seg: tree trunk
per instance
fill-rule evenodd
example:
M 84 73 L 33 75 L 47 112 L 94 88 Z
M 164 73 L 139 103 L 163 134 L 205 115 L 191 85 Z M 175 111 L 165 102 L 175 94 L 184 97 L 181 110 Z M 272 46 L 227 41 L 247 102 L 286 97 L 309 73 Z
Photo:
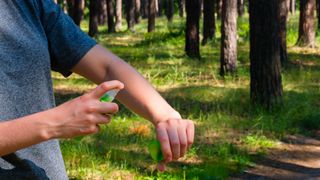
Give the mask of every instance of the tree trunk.
M 90 14 L 88 15 L 90 16 L 89 19 L 89 32 L 88 34 L 92 37 L 97 35 L 98 33 L 98 22 L 99 12 L 98 14 L 99 6 L 99 0 L 90 0 L 89 11 Z
M 245 11 L 245 7 L 244 0 L 237 0 L 238 4 L 238 14 L 241 18 L 242 17 Z
M 227 73 L 232 73 L 232 74 L 236 72 L 237 52 L 237 1 L 233 0 L 225 0 L 223 1 L 222 12 L 222 19 L 221 34 L 222 34 L 221 38 L 221 42 L 220 71 L 220 75 L 223 76 Z
M 164 5 L 163 0 L 158 0 L 158 16 L 161 17 L 163 16 L 163 3 Z
M 305 46 L 311 47 L 315 47 L 315 36 L 314 21 L 315 1 L 316 0 L 300 0 L 300 14 L 299 31 L 299 35 L 297 43 L 298 46 L 300 46 L 307 47 Z
M 317 28 L 319 32 L 320 28 L 320 0 L 316 0 L 316 7 L 317 15 L 318 23 L 318 27 Z
M 149 6 L 148 3 L 149 5 L 149 0 L 141 0 L 141 15 L 143 19 L 148 18 L 148 13 L 149 9 L 148 11 Z
M 180 17 L 184 17 L 185 7 L 185 0 L 179 0 L 178 4 L 179 2 L 179 15 Z M 211 0 L 213 1 L 215 0 Z
M 167 1 L 166 6 L 166 14 L 167 18 L 170 23 L 173 21 L 174 9 L 174 0 L 165 0 Z
M 214 38 L 215 34 L 215 0 L 203 0 L 203 20 L 203 39 L 202 44 L 204 45 L 206 44 L 208 40 L 212 40 Z
M 122 25 L 122 0 L 116 0 L 116 29 L 117 31 L 121 29 Z
M 290 0 L 290 10 L 291 14 L 295 15 L 296 9 L 296 0 Z
M 280 38 L 280 56 L 281 62 L 283 65 L 286 61 L 287 62 L 288 57 L 287 54 L 287 48 L 286 33 L 286 29 L 287 19 L 288 11 L 287 0 L 278 0 L 279 2 L 279 7 L 278 16 L 279 20 L 278 21 L 280 25 L 280 34 L 279 32 Z
M 153 32 L 155 28 L 155 24 L 156 10 L 156 4 L 155 0 L 149 0 L 149 10 L 148 25 L 148 32 Z
M 217 14 L 217 18 L 220 19 L 221 19 L 222 8 L 223 0 L 216 0 L 216 5 L 217 11 L 216 9 Z
M 107 17 L 108 27 L 108 32 L 111 33 L 115 32 L 115 28 L 114 15 L 114 1 L 112 0 L 107 0 L 107 11 L 108 19 Z
M 141 0 L 135 0 L 135 23 L 138 24 L 140 23 L 140 18 L 141 4 Z
M 81 22 L 81 21 L 83 18 L 83 12 L 85 7 L 85 3 L 84 0 L 74 0 L 73 16 L 73 19 L 76 25 L 80 26 Z
M 74 12 L 74 10 L 73 12 L 74 8 L 74 2 L 75 4 L 74 0 L 68 0 L 67 2 L 68 10 L 68 14 L 73 20 Z
M 99 25 L 102 25 L 106 24 L 107 18 L 107 1 L 105 0 L 100 0 L 99 11 L 99 20 L 98 18 Z
M 185 50 L 187 55 L 192 58 L 199 58 L 200 60 L 199 38 L 199 24 L 201 8 L 201 0 L 187 0 L 186 3 L 186 11 L 187 15 L 186 26 L 186 43 Z
M 133 32 L 136 30 L 134 30 L 135 20 L 135 0 L 126 0 L 126 18 L 128 26 L 128 29 Z
M 250 74 L 251 78 L 250 89 L 250 96 L 253 103 L 258 104 L 270 109 L 275 104 L 281 101 L 283 92 L 282 88 L 281 75 L 280 48 L 278 12 L 278 0 L 249 0 L 250 28 Z

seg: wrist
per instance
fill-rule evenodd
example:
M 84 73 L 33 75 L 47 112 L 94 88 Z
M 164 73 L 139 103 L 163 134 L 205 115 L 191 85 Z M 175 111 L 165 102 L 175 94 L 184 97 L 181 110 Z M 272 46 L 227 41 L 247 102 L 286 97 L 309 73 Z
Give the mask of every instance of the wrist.
M 154 118 L 153 120 L 153 124 L 156 126 L 158 123 L 170 120 L 171 119 L 182 119 L 181 115 L 180 114 L 180 113 L 173 109 L 165 113 L 163 113 L 163 114 L 159 116 Z
M 38 125 L 41 139 L 44 141 L 51 140 L 49 139 L 54 139 L 59 137 L 58 133 L 55 127 L 55 122 L 57 122 L 59 113 L 55 112 L 55 108 L 49 110 L 41 112 L 39 115 L 41 117 L 47 117 L 44 119 L 45 118 L 40 118 L 38 121 Z

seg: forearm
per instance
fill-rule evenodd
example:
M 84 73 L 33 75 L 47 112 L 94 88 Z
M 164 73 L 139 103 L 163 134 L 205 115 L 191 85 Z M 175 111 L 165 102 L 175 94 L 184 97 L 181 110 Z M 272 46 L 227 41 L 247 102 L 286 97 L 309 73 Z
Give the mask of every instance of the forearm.
M 2 156 L 14 152 L 18 150 L 50 139 L 47 126 L 45 122 L 54 117 L 49 110 L 42 112 L 27 116 L 13 120 L 8 121 L 0 123 L 0 156 Z
M 181 118 L 179 114 L 175 111 L 143 77 L 133 68 L 121 59 L 102 47 L 97 46 L 90 50 L 87 54 L 74 69 L 75 72 L 82 75 L 86 77 L 92 81 L 98 84 L 105 81 L 112 80 L 118 80 L 124 83 L 125 87 L 119 94 L 117 97 L 118 100 L 130 109 L 141 116 L 149 120 L 155 124 L 159 121 L 164 120 L 168 118 Z

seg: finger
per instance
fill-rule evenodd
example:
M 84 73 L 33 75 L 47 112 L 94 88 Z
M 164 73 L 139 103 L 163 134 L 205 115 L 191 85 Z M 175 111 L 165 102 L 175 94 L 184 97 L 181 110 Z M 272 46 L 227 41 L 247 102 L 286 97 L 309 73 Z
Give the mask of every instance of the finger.
M 189 122 L 187 126 L 187 137 L 188 149 L 191 147 L 194 141 L 194 138 L 195 130 L 193 122 L 189 120 Z
M 100 124 L 106 124 L 110 123 L 111 119 L 111 115 L 107 114 L 97 114 L 97 122 L 95 123 Z
M 184 128 L 178 128 L 178 132 L 180 144 L 180 157 L 183 157 L 185 154 L 187 150 L 188 144 L 187 140 L 187 136 L 186 129 Z
M 166 167 L 165 163 L 161 162 L 157 164 L 157 168 L 160 172 L 164 172 L 166 169 Z
M 168 135 L 166 129 L 162 125 L 158 125 L 157 128 L 157 138 L 160 142 L 161 146 L 161 148 L 164 158 L 164 162 L 167 163 L 171 161 L 172 159 L 172 155 L 170 143 Z
M 89 111 L 89 113 L 94 113 L 109 114 L 113 114 L 117 112 L 118 112 L 119 108 L 119 106 L 115 103 L 109 103 L 99 102 L 93 106 Z
M 180 154 L 180 142 L 177 130 L 176 128 L 170 128 L 166 131 L 168 132 L 171 148 L 173 159 L 177 160 L 178 158 L 179 160 Z
M 124 84 L 117 80 L 112 80 L 114 81 L 108 81 L 101 84 L 96 87 L 93 91 L 89 93 L 92 97 L 99 99 L 100 98 L 108 91 L 112 89 L 122 89 L 124 88 Z

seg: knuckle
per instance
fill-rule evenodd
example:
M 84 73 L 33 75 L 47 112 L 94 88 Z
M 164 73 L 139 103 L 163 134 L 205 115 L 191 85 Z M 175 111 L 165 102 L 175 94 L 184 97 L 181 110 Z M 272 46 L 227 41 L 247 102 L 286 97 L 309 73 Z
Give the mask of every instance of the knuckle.
M 188 143 L 186 142 L 182 142 L 181 141 L 180 146 L 184 148 L 185 147 L 187 147 Z
M 167 137 L 163 136 L 159 136 L 158 139 L 160 142 L 164 143 L 168 143 L 169 141 Z
M 95 117 L 91 115 L 89 115 L 86 117 L 86 121 L 89 123 L 93 123 L 95 119 Z
M 174 142 L 171 142 L 171 145 L 174 147 L 180 146 L 180 143 L 176 141 L 172 141 Z
M 88 105 L 86 108 L 86 112 L 89 113 L 93 113 L 97 111 L 95 110 L 97 110 L 95 106 L 91 105 Z
M 189 146 L 193 144 L 193 140 L 188 140 L 188 144 Z

